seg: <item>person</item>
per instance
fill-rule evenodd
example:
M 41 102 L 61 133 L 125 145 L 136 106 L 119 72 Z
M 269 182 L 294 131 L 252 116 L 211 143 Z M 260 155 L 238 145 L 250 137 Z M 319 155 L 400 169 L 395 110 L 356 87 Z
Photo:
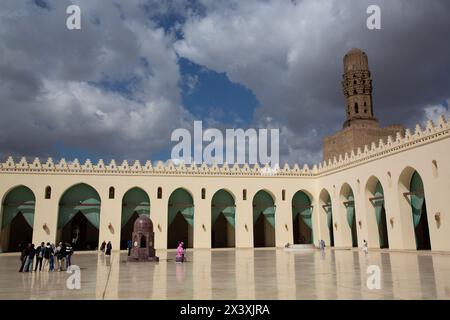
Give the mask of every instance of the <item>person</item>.
M 41 245 L 36 248 L 36 263 L 34 271 L 36 272 L 39 264 L 39 271 L 42 271 L 42 263 L 44 256 L 45 245 L 44 242 L 41 242 Z
M 60 268 L 60 261 L 59 257 L 61 249 L 62 242 L 61 244 L 61 241 L 58 245 L 58 246 L 55 247 L 54 252 L 54 257 L 56 258 L 57 266 L 56 264 L 56 269 L 59 270 Z
M 368 251 L 368 245 L 366 240 L 364 238 L 363 242 L 363 246 L 362 248 L 364 253 L 367 255 Z
M 28 244 L 24 243 L 20 258 L 21 262 L 21 266 L 19 270 L 19 272 L 24 272 L 24 268 L 29 252 L 29 250 L 31 246 L 31 244 Z
M 71 265 L 71 257 L 73 253 L 73 248 L 71 244 L 70 243 L 66 243 L 66 269 L 69 270 L 69 268 Z
M 181 263 L 184 262 L 184 257 L 183 242 L 179 242 L 179 244 L 177 248 L 176 261 L 177 263 Z
M 128 240 L 127 245 L 128 252 L 128 256 L 130 256 L 132 247 L 132 240 L 130 240 L 132 239 Z
M 290 245 L 289 242 L 285 244 L 285 248 L 289 248 Z
M 58 257 L 58 266 L 59 266 L 58 270 L 60 271 L 64 271 L 64 264 L 66 257 L 66 247 L 65 243 L 60 242 L 59 246 L 60 250 L 59 248 L 57 259 Z
M 181 245 L 182 243 L 183 252 L 182 259 L 183 257 L 183 262 L 187 261 L 186 260 L 186 253 L 187 249 L 185 244 L 182 240 Z
M 54 258 L 55 250 L 55 246 L 56 245 L 52 244 L 49 246 L 51 247 L 50 250 L 49 267 L 49 271 L 54 271 Z
M 32 272 L 33 270 L 33 263 L 36 252 L 34 244 L 31 244 L 30 248 L 29 249 L 28 255 L 26 259 L 25 265 L 23 271 L 26 272 Z
M 320 240 L 320 246 L 322 251 L 326 250 L 325 249 L 325 245 L 326 247 L 325 242 L 322 238 L 322 240 Z
M 106 250 L 105 254 L 107 255 L 111 255 L 112 245 L 110 241 L 109 240 L 106 246 Z
M 101 245 L 100 249 L 102 252 L 103 254 L 105 251 L 106 243 L 104 240 Z
M 46 266 L 49 266 L 49 262 L 50 256 L 51 247 L 49 242 L 48 241 L 44 249 L 44 255 L 43 253 L 44 262 L 43 266 L 45 271 Z

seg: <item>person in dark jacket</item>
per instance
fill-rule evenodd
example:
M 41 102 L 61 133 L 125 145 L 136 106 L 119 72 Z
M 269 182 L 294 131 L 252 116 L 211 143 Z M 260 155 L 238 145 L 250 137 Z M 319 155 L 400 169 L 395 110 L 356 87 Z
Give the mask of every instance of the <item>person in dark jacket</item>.
M 105 254 L 107 255 L 111 255 L 112 245 L 110 241 L 109 240 L 106 246 L 106 250 Z
M 24 267 L 29 253 L 29 250 L 31 246 L 31 244 L 25 244 L 24 242 L 23 248 L 21 254 L 20 261 L 21 259 L 21 266 L 19 270 L 19 272 L 23 272 L 24 271 Z
M 34 271 L 36 272 L 39 264 L 39 271 L 43 270 L 42 269 L 42 262 L 44 257 L 45 249 L 45 245 L 43 241 L 40 246 L 36 248 L 36 262 L 35 269 Z
M 66 244 L 61 242 L 60 243 L 60 249 L 57 256 L 59 264 L 59 271 L 64 271 L 64 265 L 66 257 Z
M 100 247 L 100 249 L 102 252 L 103 254 L 105 251 L 106 243 L 107 242 L 103 241 Z
M 127 245 L 128 252 L 128 256 L 130 256 L 132 247 L 132 240 L 130 240 L 132 239 L 128 240 Z
M 34 244 L 31 244 L 31 245 L 29 249 L 28 256 L 27 256 L 23 271 L 26 272 L 32 272 L 33 270 L 33 263 L 36 252 Z
M 66 243 L 66 269 L 68 270 L 71 265 L 71 257 L 73 253 L 73 248 L 71 244 L 70 243 Z

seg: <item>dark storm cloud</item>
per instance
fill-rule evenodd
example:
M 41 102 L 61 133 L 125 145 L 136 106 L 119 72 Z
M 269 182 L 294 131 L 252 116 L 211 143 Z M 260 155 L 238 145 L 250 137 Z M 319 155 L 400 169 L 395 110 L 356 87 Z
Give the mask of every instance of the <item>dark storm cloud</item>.
M 211 69 L 227 73 L 231 80 L 241 83 L 253 91 L 262 104 L 255 114 L 255 121 L 263 125 L 268 117 L 281 127 L 284 134 L 280 148 L 286 159 L 292 161 L 319 161 L 323 137 L 340 129 L 345 116 L 344 107 L 345 103 L 340 84 L 343 72 L 342 57 L 351 47 L 359 47 L 367 52 L 373 77 L 375 114 L 383 124 L 400 123 L 412 126 L 424 117 L 424 108 L 443 102 L 450 97 L 450 43 L 448 39 L 450 32 L 450 1 L 405 0 L 393 1 L 317 1 L 306 0 L 293 3 L 285 1 L 243 1 L 230 8 L 210 9 L 204 17 L 193 18 L 184 25 L 184 39 L 175 45 L 179 54 Z M 366 8 L 377 3 L 381 8 L 381 30 L 368 30 L 366 26 Z

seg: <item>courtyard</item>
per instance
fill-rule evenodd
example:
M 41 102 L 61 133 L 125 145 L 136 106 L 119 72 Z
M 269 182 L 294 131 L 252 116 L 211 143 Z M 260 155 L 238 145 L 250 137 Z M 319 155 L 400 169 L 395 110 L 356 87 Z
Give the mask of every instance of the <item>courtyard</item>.
M 215 299 L 219 300 L 240 299 L 260 300 L 269 299 L 450 299 L 450 254 L 444 254 L 427 252 L 372 250 L 366 255 L 358 249 L 327 249 L 324 253 L 318 250 L 288 251 L 272 248 L 256 249 L 188 249 L 187 263 L 179 264 L 174 263 L 175 250 L 156 250 L 160 259 L 159 263 L 126 262 L 127 256 L 126 252 L 113 252 L 111 256 L 105 256 L 96 252 L 75 252 L 72 263 L 80 267 L 81 285 L 80 290 L 67 288 L 66 281 L 72 275 L 65 272 L 45 272 L 19 273 L 19 255 L 10 253 L 0 255 L 0 299 L 157 299 L 161 300 L 184 299 Z M 370 265 L 379 266 L 381 273 L 380 289 L 369 289 L 366 283 L 369 276 L 366 269 Z

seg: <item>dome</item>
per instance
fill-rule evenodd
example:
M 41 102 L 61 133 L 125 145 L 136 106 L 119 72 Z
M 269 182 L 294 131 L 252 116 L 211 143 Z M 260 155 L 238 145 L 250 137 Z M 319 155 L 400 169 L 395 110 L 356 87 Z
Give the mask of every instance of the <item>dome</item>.
M 349 50 L 346 54 L 347 55 L 364 54 L 365 54 L 361 49 L 357 48 L 353 48 Z
M 137 232 L 139 231 L 144 232 L 152 232 L 153 230 L 153 224 L 150 218 L 146 215 L 142 215 L 137 218 L 134 224 L 134 231 Z

